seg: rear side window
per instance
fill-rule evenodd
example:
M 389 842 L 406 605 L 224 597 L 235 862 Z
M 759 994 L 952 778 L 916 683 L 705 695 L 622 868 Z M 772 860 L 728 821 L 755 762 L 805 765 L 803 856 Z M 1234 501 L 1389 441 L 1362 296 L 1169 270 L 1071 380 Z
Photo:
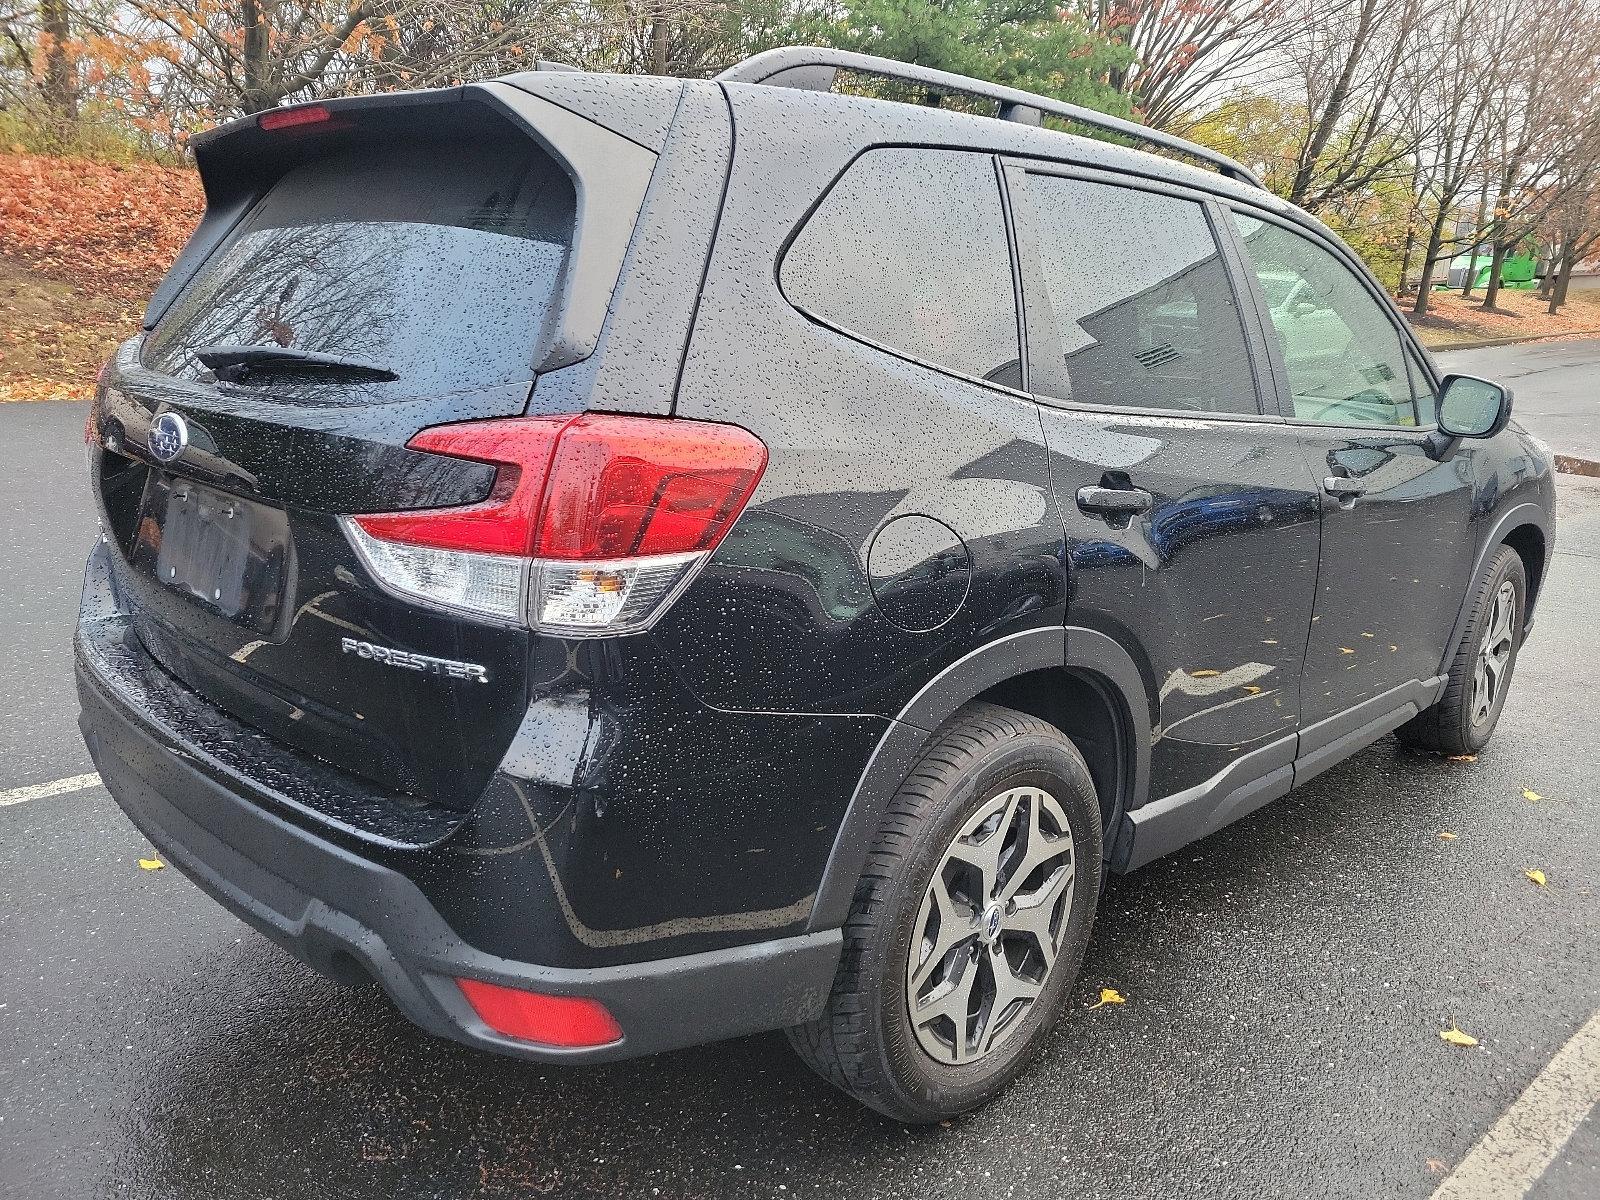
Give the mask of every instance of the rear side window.
M 1205 413 L 1258 413 L 1254 377 L 1237 305 L 1215 235 L 1200 203 L 1155 193 L 1057 176 L 1029 174 L 1027 186 L 1034 209 L 1042 271 L 1066 363 L 1070 399 L 1080 403 Z
M 1015 388 L 1021 387 L 1018 325 L 1009 252 L 996 175 L 990 157 L 975 153 L 888 147 L 866 153 L 836 183 L 788 249 L 779 274 L 785 295 L 794 306 L 839 329 L 927 363 Z
M 442 393 L 527 380 L 539 335 L 558 300 L 575 217 L 574 191 L 564 170 L 530 142 L 496 145 L 428 141 L 353 149 L 295 167 L 278 182 L 199 272 L 149 338 L 145 361 L 159 371 L 196 377 L 206 372 L 194 352 L 216 346 L 276 346 L 356 360 L 393 372 L 406 392 Z

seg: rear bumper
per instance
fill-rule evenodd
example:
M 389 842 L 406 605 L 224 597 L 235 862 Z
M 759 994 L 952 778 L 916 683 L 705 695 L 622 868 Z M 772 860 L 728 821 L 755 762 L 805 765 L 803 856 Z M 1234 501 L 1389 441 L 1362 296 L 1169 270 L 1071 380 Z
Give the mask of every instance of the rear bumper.
M 641 963 L 587 968 L 548 967 L 483 953 L 460 939 L 417 885 L 403 874 L 291 823 L 252 800 L 249 780 L 231 779 L 135 702 L 81 628 L 76 653 L 81 729 L 106 788 L 162 855 L 218 901 L 312 967 L 344 982 L 370 974 L 411 1021 L 431 1033 L 490 1050 L 541 1061 L 609 1060 L 646 1054 L 805 1022 L 822 1011 L 842 949 L 840 932 L 829 930 Z M 530 1043 L 497 1034 L 478 1018 L 453 980 L 463 976 L 550 994 L 592 997 L 608 1007 L 623 1030 L 622 1040 L 603 1047 L 572 1049 Z M 97 635 L 113 632 L 102 620 Z

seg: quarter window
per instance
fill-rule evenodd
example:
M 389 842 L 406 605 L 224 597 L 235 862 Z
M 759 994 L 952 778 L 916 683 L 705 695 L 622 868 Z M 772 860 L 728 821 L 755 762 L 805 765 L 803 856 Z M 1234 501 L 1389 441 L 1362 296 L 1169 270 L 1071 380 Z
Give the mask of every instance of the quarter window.
M 993 160 L 977 153 L 889 147 L 864 154 L 833 187 L 787 251 L 779 277 L 788 300 L 807 313 L 846 332 L 925 362 L 1015 388 L 1021 386 L 1018 325 L 1010 257 Z
M 1274 224 L 1236 211 L 1233 216 L 1266 301 L 1287 374 L 1293 416 L 1302 420 L 1342 425 L 1369 424 L 1416 426 L 1419 422 L 1419 405 L 1412 386 L 1413 371 L 1393 322 L 1361 280 L 1331 253 L 1309 239 Z M 1431 394 L 1425 394 L 1426 419 L 1431 421 Z
M 1200 203 L 1145 191 L 1057 176 L 1029 174 L 1027 187 L 1035 212 L 1041 265 L 1066 365 L 1070 399 L 1079 403 L 1211 413 L 1258 413 L 1250 360 L 1235 298 L 1212 228 Z

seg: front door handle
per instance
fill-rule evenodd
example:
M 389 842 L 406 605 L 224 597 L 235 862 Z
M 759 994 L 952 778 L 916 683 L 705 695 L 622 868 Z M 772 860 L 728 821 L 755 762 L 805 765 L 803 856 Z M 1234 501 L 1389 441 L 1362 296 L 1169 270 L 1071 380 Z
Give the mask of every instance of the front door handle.
M 1077 506 L 1084 512 L 1110 516 L 1131 516 L 1147 512 L 1153 507 L 1154 499 L 1151 493 L 1139 488 L 1118 488 L 1099 486 L 1083 486 L 1076 492 Z
M 1366 489 L 1366 485 L 1362 480 L 1345 477 L 1330 476 L 1323 479 L 1323 489 L 1329 496 L 1341 499 L 1353 499 L 1362 495 Z

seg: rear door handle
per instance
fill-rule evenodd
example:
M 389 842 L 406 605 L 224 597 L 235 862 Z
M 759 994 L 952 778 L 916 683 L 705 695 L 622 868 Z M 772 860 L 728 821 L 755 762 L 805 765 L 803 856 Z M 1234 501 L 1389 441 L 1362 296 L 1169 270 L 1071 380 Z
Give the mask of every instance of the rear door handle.
M 1351 499 L 1361 496 L 1366 491 L 1366 484 L 1361 480 L 1344 477 L 1328 476 L 1323 481 L 1323 490 L 1330 496 L 1342 499 Z
M 1153 507 L 1154 499 L 1151 493 L 1139 488 L 1115 488 L 1100 486 L 1085 486 L 1077 490 L 1076 497 L 1077 505 L 1083 512 L 1115 516 L 1130 516 L 1147 512 Z

